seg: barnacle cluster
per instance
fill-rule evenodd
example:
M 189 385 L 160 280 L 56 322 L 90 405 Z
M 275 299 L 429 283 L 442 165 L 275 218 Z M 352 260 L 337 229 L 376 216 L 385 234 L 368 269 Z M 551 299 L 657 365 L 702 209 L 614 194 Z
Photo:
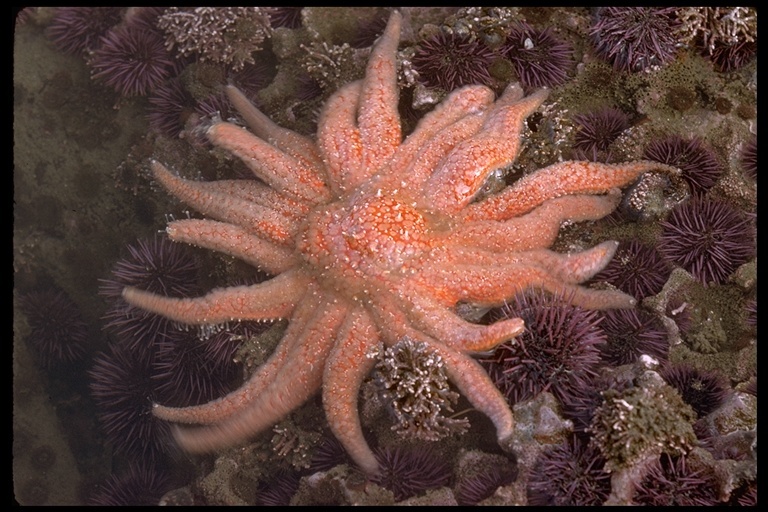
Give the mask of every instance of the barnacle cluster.
M 309 430 L 304 429 L 295 422 L 286 420 L 273 427 L 272 431 L 274 434 L 270 442 L 274 453 L 282 460 L 287 460 L 294 468 L 306 468 L 310 466 L 311 460 L 311 453 L 320 440 L 322 434 Z
M 201 61 L 210 61 L 227 65 L 236 71 L 242 69 L 246 63 L 254 64 L 253 53 L 262 49 L 262 42 L 271 35 L 270 20 L 267 11 L 258 7 L 208 7 L 186 8 L 170 7 L 158 20 L 158 25 L 166 34 L 166 46 L 169 50 L 175 48 L 182 56 L 197 55 Z
M 503 37 L 509 26 L 519 15 L 519 8 L 499 7 L 468 7 L 459 9 L 455 15 L 445 20 L 444 27 L 448 32 L 460 35 L 474 36 L 478 34 L 490 45 L 503 43 Z
M 692 426 L 697 417 L 692 408 L 686 404 L 676 390 L 662 381 L 655 372 L 647 372 L 637 380 L 644 381 L 636 386 L 620 391 L 611 388 L 603 392 L 604 403 L 596 410 L 591 429 L 595 442 L 606 459 L 606 469 L 611 470 L 626 468 L 663 453 L 674 455 L 686 454 L 693 446 L 696 438 Z
M 392 428 L 402 435 L 423 440 L 434 441 L 455 433 L 461 433 L 469 426 L 468 420 L 444 416 L 446 412 L 451 413 L 459 395 L 450 387 L 445 364 L 442 358 L 423 343 L 405 338 L 385 351 L 376 366 L 376 377 L 383 390 L 384 398 L 390 402 L 397 422 Z
M 302 66 L 312 78 L 318 82 L 323 90 L 333 90 L 350 81 L 360 78 L 360 63 L 356 56 L 358 52 L 347 43 L 336 45 L 315 41 L 308 45 L 299 45 L 306 53 Z
M 757 10 L 753 7 L 687 7 L 677 10 L 677 18 L 683 23 L 678 30 L 683 42 L 690 42 L 698 37 L 702 38 L 704 46 L 711 55 L 717 44 L 731 45 L 742 42 L 755 42 L 757 37 Z

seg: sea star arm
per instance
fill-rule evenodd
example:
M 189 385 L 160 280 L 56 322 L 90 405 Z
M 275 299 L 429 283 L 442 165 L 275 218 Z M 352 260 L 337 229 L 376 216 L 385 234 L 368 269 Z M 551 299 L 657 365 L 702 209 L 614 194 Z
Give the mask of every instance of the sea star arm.
M 376 324 L 380 329 L 380 335 L 386 346 L 392 346 L 405 337 L 410 337 L 414 339 L 419 339 L 425 335 L 413 328 L 410 321 L 398 305 L 398 300 L 392 292 L 387 290 L 382 290 L 381 293 L 377 293 L 369 306 L 370 313 L 374 319 Z
M 155 177 L 170 193 L 202 213 L 226 222 L 248 228 L 252 232 L 262 235 L 276 242 L 286 244 L 292 244 L 294 236 L 298 229 L 298 222 L 289 218 L 270 208 L 236 196 L 223 195 L 217 191 L 218 186 L 208 187 L 208 183 L 184 179 L 174 175 L 170 171 L 157 161 L 152 161 L 152 169 Z
M 211 220 L 197 219 L 186 219 L 170 222 L 166 229 L 170 239 L 176 242 L 183 242 L 231 255 L 267 272 L 274 275 L 284 272 L 296 265 L 297 261 L 293 250 L 263 239 L 238 226 Z
M 581 195 L 565 196 L 547 201 L 527 214 L 504 221 L 493 220 L 469 222 L 458 225 L 446 243 L 461 246 L 472 246 L 496 252 L 509 251 L 511 247 L 518 251 L 549 247 L 556 239 L 562 223 L 567 220 L 576 222 L 600 219 L 613 211 L 620 201 L 621 193 L 619 189 L 612 189 L 607 195 Z
M 564 283 L 548 278 L 542 278 L 539 286 L 553 294 L 559 293 L 570 298 L 572 304 L 587 309 L 603 310 L 608 309 L 630 309 L 636 306 L 637 300 L 632 296 L 618 290 L 614 290 L 608 289 L 604 290 L 592 289 L 577 285 Z
M 335 344 L 325 364 L 322 395 L 327 420 L 332 431 L 355 462 L 368 474 L 378 473 L 378 463 L 372 451 L 365 440 L 360 423 L 357 405 L 359 390 L 363 380 L 374 366 L 379 338 L 376 328 L 367 312 L 361 309 L 357 309 L 349 314 L 342 325 Z
M 317 203 L 327 200 L 330 196 L 321 172 L 297 160 L 244 129 L 230 123 L 221 122 L 215 124 L 209 128 L 207 134 L 212 143 L 229 151 L 242 160 L 254 173 L 258 177 L 277 190 L 291 195 Z
M 393 160 L 399 167 L 392 167 L 399 181 L 390 180 L 392 189 L 399 188 L 418 192 L 417 202 L 429 209 L 434 191 L 425 184 L 439 167 L 447 160 L 454 150 L 470 143 L 483 127 L 489 117 L 496 115 L 499 110 L 520 100 L 523 96 L 522 89 L 515 84 L 507 88 L 501 98 L 493 104 L 490 90 L 480 86 L 472 86 L 455 91 L 446 101 L 444 109 L 436 110 L 433 117 L 426 116 L 417 127 L 417 131 L 407 138 Z M 506 144 L 509 134 L 501 141 Z
M 245 409 L 255 396 L 262 392 L 275 377 L 291 360 L 290 356 L 294 353 L 297 345 L 306 340 L 304 332 L 316 312 L 318 305 L 315 296 L 316 290 L 311 289 L 297 305 L 290 320 L 288 327 L 278 345 L 267 361 L 259 367 L 243 386 L 223 397 L 205 404 L 186 407 L 169 407 L 158 404 L 153 404 L 153 414 L 157 417 L 164 420 L 181 423 L 198 424 L 211 424 L 225 419 Z
M 460 214 L 465 221 L 482 220 L 503 220 L 524 214 L 549 199 L 571 194 L 590 194 L 603 193 L 613 188 L 625 186 L 645 172 L 653 170 L 664 170 L 675 174 L 680 171 L 672 167 L 652 161 L 638 161 L 613 165 L 596 162 L 580 161 L 567 161 L 554 164 L 522 178 L 499 193 L 476 203 L 468 205 Z
M 472 85 L 464 87 L 453 92 L 443 101 L 421 119 L 412 133 L 404 140 L 391 161 L 380 174 L 385 182 L 389 184 L 389 189 L 395 189 L 401 186 L 400 182 L 404 177 L 403 169 L 409 169 L 417 155 L 427 143 L 431 140 L 442 130 L 467 116 L 480 113 L 493 102 L 494 98 L 493 92 L 487 87 L 478 85 Z M 418 186 L 421 187 L 421 181 Z
M 518 318 L 512 318 L 496 322 L 490 325 L 483 325 L 473 324 L 462 319 L 449 308 L 435 300 L 423 289 L 406 286 L 401 293 L 401 298 L 410 306 L 407 311 L 407 315 L 419 329 L 441 342 L 468 352 L 482 352 L 490 350 L 498 345 L 519 335 L 524 331 L 524 321 Z
M 328 178 L 331 189 L 337 194 L 343 193 L 364 177 L 363 165 L 362 144 L 360 132 L 356 124 L 357 107 L 362 87 L 362 81 L 356 81 L 344 86 L 328 100 L 321 113 L 318 122 L 318 145 L 325 161 Z
M 274 210 L 282 215 L 295 220 L 303 219 L 312 206 L 309 202 L 288 196 L 255 179 L 238 179 L 236 180 L 220 180 L 208 182 L 195 182 L 204 184 L 205 190 L 209 191 L 211 195 L 237 197 Z
M 396 60 L 395 58 L 401 29 L 402 15 L 397 11 L 392 11 L 385 30 L 373 48 L 368 62 L 360 96 L 358 123 L 363 151 L 360 181 L 351 185 L 356 185 L 375 174 L 395 152 L 401 142 L 402 136 L 398 108 L 399 91 L 397 85 Z
M 462 301 L 484 306 L 499 306 L 517 293 L 530 288 L 542 288 L 553 293 L 573 294 L 573 304 L 590 309 L 631 308 L 637 303 L 632 296 L 613 290 L 597 290 L 575 285 L 576 279 L 597 273 L 609 260 L 615 248 L 615 242 L 607 242 L 587 251 L 568 256 L 555 253 L 537 254 L 515 253 L 513 258 L 507 257 L 501 262 L 498 254 L 474 252 L 479 264 L 458 263 L 434 265 L 422 272 L 418 279 L 422 286 L 428 283 L 433 295 L 440 298 L 442 303 L 451 304 Z M 492 264 L 481 259 L 494 257 L 498 260 Z M 553 267 L 545 266 L 538 261 L 545 262 Z
M 492 299 L 484 303 L 491 305 L 498 305 L 515 293 L 531 288 L 541 288 L 554 294 L 558 293 L 571 297 L 572 304 L 588 309 L 622 309 L 633 308 L 637 302 L 635 298 L 618 290 L 605 290 L 591 289 L 579 285 L 567 283 L 552 277 L 548 271 L 532 265 L 517 264 L 501 268 L 499 273 L 490 277 L 491 281 L 498 279 L 512 279 L 515 284 L 514 289 L 503 294 L 499 294 L 491 290 L 485 298 Z M 485 302 L 478 298 L 477 302 L 481 304 Z
M 494 269 L 508 266 L 525 265 L 538 266 L 554 278 L 569 283 L 577 283 L 585 281 L 604 268 L 613 257 L 618 243 L 614 241 L 606 241 L 588 250 L 564 254 L 545 249 L 536 249 L 525 251 L 500 251 L 496 252 L 482 248 L 457 246 L 448 247 L 438 253 L 433 251 L 434 256 L 422 267 L 423 271 L 416 279 L 418 283 L 430 289 L 444 291 L 437 296 L 444 296 L 446 288 L 451 290 L 443 300 L 447 303 L 467 299 L 459 293 L 463 290 L 471 290 L 479 272 L 487 268 L 490 276 Z M 471 273 L 464 279 L 456 267 L 467 270 Z
M 514 419 L 507 403 L 503 396 L 479 363 L 456 347 L 448 346 L 411 327 L 395 303 L 394 297 L 389 294 L 381 294 L 372 304 L 372 311 L 381 330 L 381 335 L 389 347 L 404 337 L 425 343 L 445 360 L 449 378 L 456 384 L 462 394 L 466 396 L 475 408 L 489 417 L 496 427 L 498 440 L 505 440 L 512 432 L 514 425 Z
M 228 84 L 225 89 L 228 98 L 238 112 L 243 118 L 251 131 L 254 135 L 272 144 L 279 150 L 300 161 L 309 168 L 322 169 L 322 160 L 314 141 L 295 132 L 281 127 L 272 121 L 251 103 L 245 95 L 236 87 Z M 320 178 L 323 175 L 319 173 Z
M 523 121 L 529 115 L 544 101 L 548 93 L 547 89 L 542 89 L 512 104 L 494 108 L 484 123 L 482 129 L 473 137 L 461 143 L 448 154 L 427 181 L 425 189 L 430 191 L 428 198 L 428 206 L 441 211 L 453 213 L 458 211 L 468 204 L 480 188 L 490 172 L 514 161 L 518 152 Z
M 480 129 L 487 114 L 487 110 L 475 114 L 467 115 L 439 131 L 435 136 L 425 143 L 410 166 L 403 171 L 399 171 L 400 177 L 403 181 L 403 186 L 406 190 L 413 189 L 418 196 L 418 203 L 428 209 L 430 198 L 426 197 L 432 193 L 426 185 L 434 170 L 445 157 L 455 148 L 463 142 L 475 135 Z
M 248 286 L 229 287 L 215 290 L 202 297 L 196 298 L 173 298 L 155 294 L 127 286 L 123 291 L 122 296 L 129 304 L 185 324 L 215 324 L 235 320 L 262 320 L 286 318 L 290 315 L 299 299 L 303 296 L 307 283 L 307 277 L 299 271 L 291 270 L 264 282 Z
M 241 412 L 232 416 L 221 422 L 201 428 L 176 428 L 173 433 L 177 443 L 185 450 L 192 453 L 208 452 L 231 446 L 245 441 L 252 436 L 277 422 L 312 396 L 321 386 L 324 366 L 321 362 L 327 358 L 336 338 L 338 330 L 346 316 L 347 308 L 341 304 L 328 301 L 318 310 L 320 317 L 315 316 L 304 331 L 303 341 L 298 343 L 290 358 L 294 364 L 283 368 L 253 401 Z
M 498 441 L 504 441 L 512 434 L 514 426 L 514 418 L 507 402 L 504 397 L 483 368 L 476 360 L 454 348 L 432 341 L 428 341 L 429 346 L 445 361 L 449 379 L 454 382 L 459 390 L 470 402 L 476 409 L 489 417 L 496 427 Z
M 571 284 L 581 283 L 589 279 L 602 270 L 612 260 L 619 243 L 615 241 L 606 241 L 590 249 L 575 253 L 563 254 L 545 249 L 534 250 L 525 253 L 524 257 L 528 260 L 537 264 L 542 268 L 547 270 L 552 277 Z

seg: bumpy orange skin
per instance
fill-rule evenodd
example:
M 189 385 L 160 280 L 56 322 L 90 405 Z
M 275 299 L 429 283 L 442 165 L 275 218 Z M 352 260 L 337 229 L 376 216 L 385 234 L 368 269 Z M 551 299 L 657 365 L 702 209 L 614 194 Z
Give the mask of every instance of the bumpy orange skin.
M 154 415 L 172 422 L 205 425 L 197 428 L 177 427 L 174 432 L 178 444 L 189 452 L 213 451 L 241 443 L 280 420 L 320 390 L 330 428 L 360 468 L 374 474 L 379 466 L 363 435 L 357 411 L 357 391 L 374 364 L 379 344 L 391 345 L 406 337 L 424 344 L 445 363 L 449 378 L 477 409 L 493 420 L 500 442 L 511 436 L 515 421 L 507 403 L 473 355 L 519 335 L 525 326 L 518 317 L 487 325 L 472 324 L 455 313 L 458 301 L 485 306 L 499 305 L 519 291 L 534 287 L 571 296 L 573 303 L 589 308 L 633 307 L 635 299 L 617 291 L 591 289 L 578 285 L 606 266 L 617 246 L 609 241 L 584 251 L 564 255 L 549 250 L 562 222 L 601 219 L 617 206 L 622 188 L 645 171 L 664 167 L 651 161 L 612 165 L 589 162 L 562 162 L 532 173 L 495 195 L 475 202 L 475 197 L 490 173 L 513 162 L 519 149 L 524 120 L 547 98 L 546 90 L 525 96 L 515 83 L 498 98 L 485 86 L 469 86 L 453 92 L 420 122 L 412 134 L 402 141 L 399 119 L 396 56 L 402 16 L 394 11 L 384 33 L 372 50 L 364 79 L 347 85 L 328 100 L 318 122 L 317 141 L 276 126 L 231 85 L 226 92 L 251 130 L 220 122 L 208 129 L 209 140 L 240 158 L 259 179 L 200 182 L 179 178 L 157 161 L 152 164 L 154 176 L 168 191 L 209 218 L 172 221 L 167 230 L 170 239 L 197 245 L 235 256 L 276 276 L 256 285 L 218 289 L 200 298 L 175 299 L 127 287 L 122 294 L 129 303 L 186 324 L 214 324 L 235 320 L 291 319 L 273 355 L 237 391 L 207 404 L 178 408 L 155 404 Z

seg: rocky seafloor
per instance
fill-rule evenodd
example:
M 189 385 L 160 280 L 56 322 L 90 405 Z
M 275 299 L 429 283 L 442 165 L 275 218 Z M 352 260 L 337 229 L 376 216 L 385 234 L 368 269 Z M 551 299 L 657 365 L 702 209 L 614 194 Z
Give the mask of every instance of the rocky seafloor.
M 721 399 L 706 414 L 686 413 L 686 405 L 662 377 L 662 362 L 652 356 L 600 369 L 602 402 L 585 437 L 610 461 L 606 470 L 585 478 L 583 492 L 559 492 L 555 476 L 549 494 L 536 489 L 545 456 L 573 441 L 574 424 L 553 394 L 544 392 L 514 405 L 517 429 L 508 447 L 498 447 L 491 423 L 461 399 L 452 406 L 462 426 L 427 443 L 393 429 L 394 418 L 377 374 L 364 384 L 361 394 L 362 422 L 377 446 L 413 448 L 426 444 L 443 473 L 411 495 L 396 478 L 374 482 L 365 478 L 332 446 L 319 401 L 314 399 L 246 446 L 209 456 L 187 457 L 167 442 L 152 457 L 153 474 L 136 473 L 137 457 L 117 449 L 102 427 L 99 406 L 92 395 L 90 371 L 96 358 L 119 339 L 104 323 L 110 306 L 99 289 L 129 245 L 162 231 L 168 219 L 189 215 L 183 207 L 150 179 L 150 157 L 209 180 L 237 174 L 233 161 L 195 135 L 206 119 L 206 110 L 184 112 L 175 135 L 162 131 L 152 117 L 152 93 L 125 96 L 94 77 L 94 51 L 67 55 L 49 31 L 57 13 L 54 8 L 27 8 L 17 19 L 14 37 L 14 166 L 13 467 L 15 500 L 22 505 L 134 504 L 147 500 L 169 504 L 488 504 L 754 504 L 756 500 L 756 344 L 757 328 L 756 241 L 752 241 L 752 255 L 718 283 L 705 283 L 674 262 L 661 290 L 642 299 L 639 308 L 655 317 L 666 333 L 668 364 L 687 365 L 725 384 Z M 745 214 L 756 231 L 756 172 L 748 168 L 757 151 L 757 57 L 748 53 L 749 24 L 736 31 L 731 57 L 709 50 L 702 40 L 715 41 L 725 12 L 706 11 L 707 18 L 678 15 L 672 56 L 621 71 L 596 50 L 598 42 L 590 32 L 599 13 L 587 8 L 526 8 L 502 9 L 403 8 L 405 23 L 398 57 L 401 64 L 401 110 L 406 131 L 448 92 L 412 70 L 417 45 L 438 32 L 468 34 L 492 47 L 520 21 L 550 33 L 572 49 L 563 82 L 553 86 L 543 107 L 528 119 L 523 148 L 516 164 L 495 179 L 506 180 L 563 159 L 590 158 L 616 162 L 641 158 L 650 143 L 674 135 L 701 143 L 719 166 L 714 182 L 697 192 L 692 185 L 648 179 L 632 187 L 618 213 L 600 221 L 564 226 L 554 248 L 563 252 L 611 239 L 660 246 L 666 219 L 675 208 L 696 199 L 719 201 Z M 312 135 L 319 106 L 341 85 L 361 75 L 369 49 L 386 8 L 303 8 L 296 24 L 272 29 L 251 56 L 261 65 L 253 96 L 261 109 L 279 124 Z M 38 327 L 22 305 L 30 293 L 50 288 L 63 292 L 76 306 L 84 322 L 82 352 L 74 361 L 49 364 L 30 340 Z M 186 91 L 199 100 L 231 80 L 233 63 L 193 54 L 177 57 L 173 74 L 182 78 Z M 575 146 L 584 127 L 577 116 L 607 108 L 623 111 L 627 124 L 608 146 L 586 156 Z M 254 276 L 251 267 L 209 251 L 191 249 L 200 264 L 198 276 L 202 290 Z M 241 375 L 262 360 L 284 326 L 280 324 L 245 340 L 237 355 Z M 487 84 L 500 93 L 506 83 L 520 79 L 511 59 L 499 58 L 490 69 Z M 705 497 L 692 490 L 696 485 L 712 488 Z M 114 25 L 137 12 L 123 10 Z M 651 483 L 654 470 L 667 472 Z M 674 495 L 689 497 L 689 502 L 667 498 Z M 488 467 L 501 468 L 488 477 Z

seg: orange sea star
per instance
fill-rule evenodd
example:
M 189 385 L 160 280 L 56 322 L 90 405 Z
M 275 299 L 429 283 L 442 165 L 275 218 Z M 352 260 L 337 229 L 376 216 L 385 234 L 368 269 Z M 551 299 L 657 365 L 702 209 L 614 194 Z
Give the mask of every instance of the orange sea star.
M 518 152 L 523 122 L 548 96 L 543 90 L 524 97 L 520 86 L 512 85 L 498 98 L 485 86 L 469 86 L 455 91 L 419 122 L 414 132 L 402 141 L 397 105 L 396 56 L 402 16 L 393 11 L 383 35 L 374 46 L 363 79 L 346 85 L 328 100 L 319 118 L 317 142 L 275 125 L 232 86 L 226 91 L 251 131 L 220 121 L 208 130 L 210 141 L 240 157 L 260 180 L 189 181 L 175 176 L 157 161 L 152 163 L 154 175 L 172 194 L 212 219 L 192 219 L 172 221 L 166 230 L 172 240 L 198 245 L 238 257 L 276 276 L 264 283 L 215 290 L 202 298 L 169 298 L 127 287 L 122 294 L 129 303 L 186 324 L 215 324 L 237 319 L 290 319 L 289 326 L 274 353 L 239 390 L 205 405 L 177 408 L 155 405 L 153 414 L 168 421 L 206 425 L 175 429 L 177 443 L 190 452 L 210 451 L 240 443 L 279 420 L 322 388 L 323 405 L 332 431 L 361 469 L 375 474 L 378 464 L 363 435 L 357 411 L 358 388 L 373 366 L 379 342 L 390 345 L 405 337 L 425 343 L 446 362 L 449 378 L 474 406 L 492 419 L 500 442 L 512 434 L 514 420 L 506 401 L 472 354 L 490 349 L 524 331 L 522 319 L 509 319 L 485 326 L 467 322 L 453 311 L 458 301 L 486 306 L 499 305 L 520 290 L 532 287 L 571 294 L 575 304 L 590 308 L 629 308 L 635 299 L 618 291 L 589 289 L 578 285 L 606 266 L 617 246 L 609 241 L 581 253 L 561 254 L 549 250 L 563 221 L 598 219 L 613 211 L 620 198 L 619 189 L 646 171 L 665 167 L 647 161 L 613 165 L 588 162 L 561 162 L 526 176 L 494 196 L 472 202 L 490 172 L 513 162 Z

